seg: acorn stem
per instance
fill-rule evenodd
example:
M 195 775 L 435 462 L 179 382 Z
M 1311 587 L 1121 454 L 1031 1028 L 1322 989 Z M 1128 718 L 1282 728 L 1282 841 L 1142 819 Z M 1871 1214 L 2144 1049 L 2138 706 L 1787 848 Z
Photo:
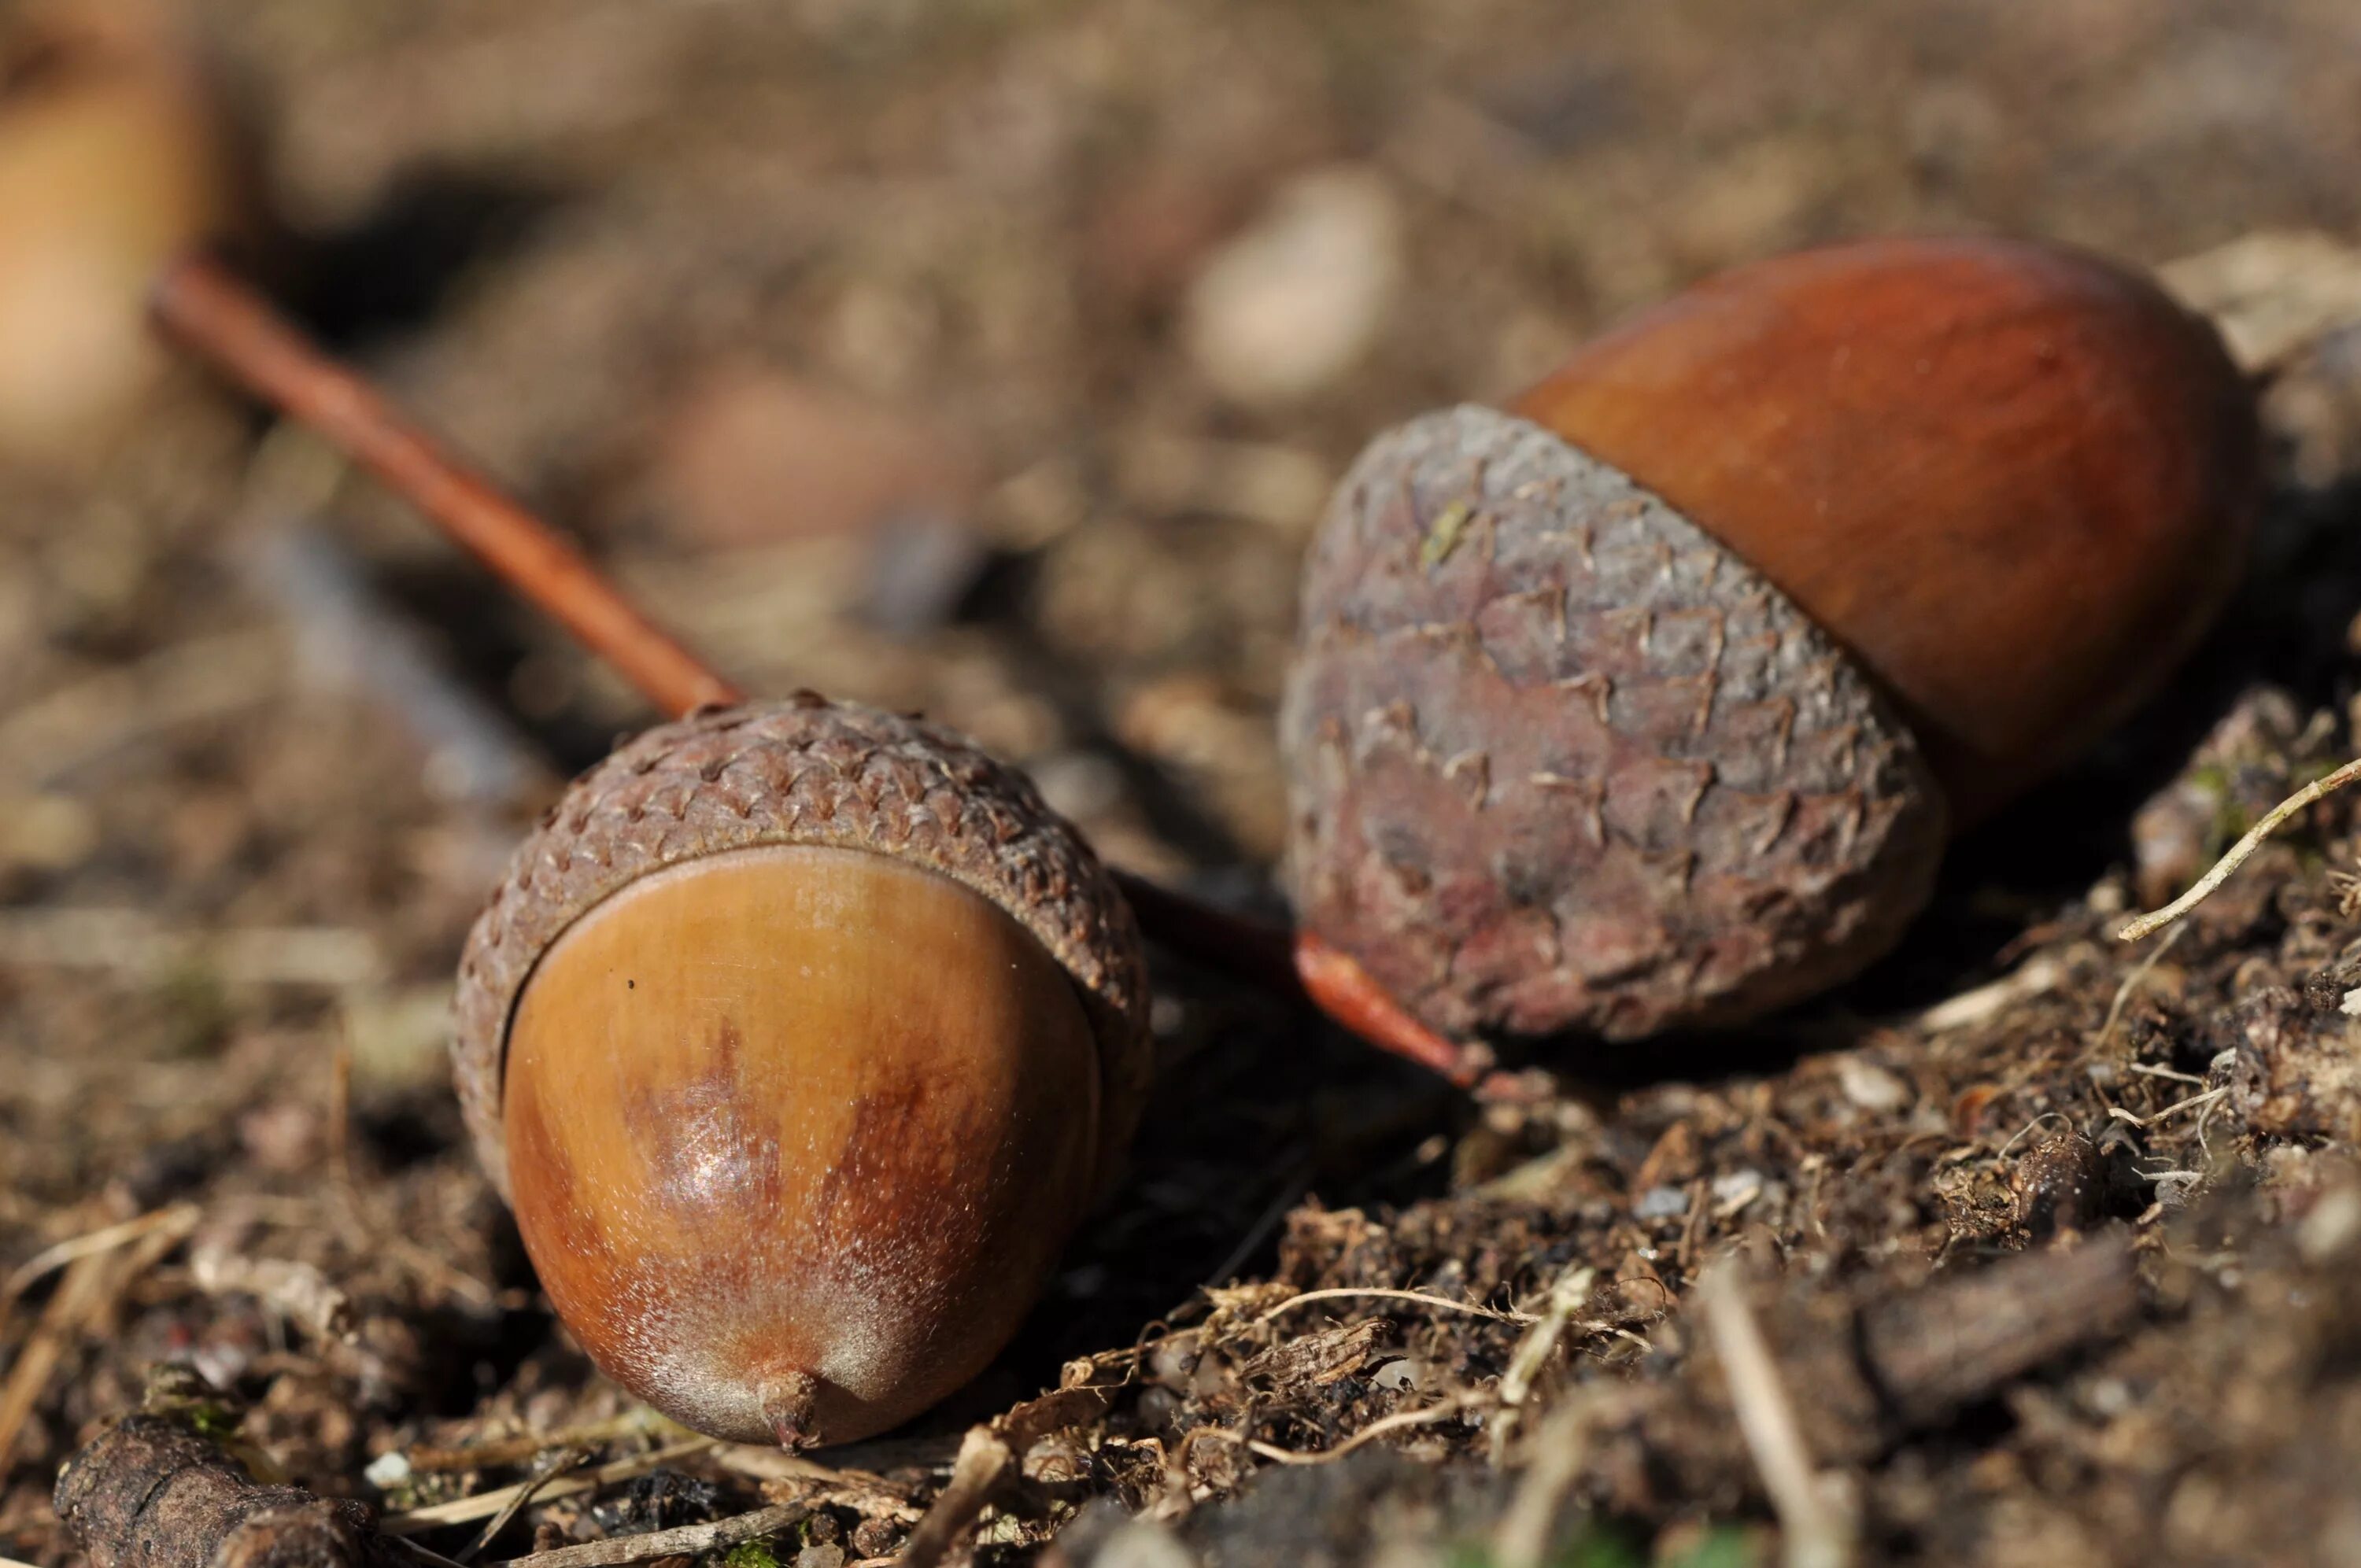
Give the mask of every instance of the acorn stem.
M 1492 1063 L 1489 1051 L 1483 1047 L 1449 1042 L 1417 1021 L 1353 959 L 1306 928 L 1296 934 L 1291 958 L 1301 989 L 1323 1013 L 1368 1044 L 1429 1068 L 1462 1088 L 1477 1087 Z
M 671 717 L 745 700 L 745 694 L 640 609 L 570 542 L 486 477 L 455 456 L 359 375 L 329 356 L 253 289 L 209 255 L 192 252 L 168 265 L 152 288 L 149 311 L 160 333 L 273 409 L 300 421 L 412 505 Z M 1317 1008 L 1373 1046 L 1464 1080 L 1462 1048 L 1433 1034 L 1384 997 L 1352 961 L 1309 937 L 1224 911 L 1132 873 L 1111 872 L 1146 936 L 1186 958 Z
M 762 1377 L 758 1395 L 763 1417 L 780 1448 L 793 1452 L 816 1445 L 815 1418 L 819 1388 L 817 1379 L 807 1371 L 787 1367 Z
M 150 293 L 151 315 L 166 337 L 215 367 L 259 400 L 304 423 L 410 502 L 670 715 L 743 701 L 743 694 L 631 603 L 575 546 L 487 478 L 456 458 L 359 377 L 329 358 L 256 292 L 212 258 L 199 252 L 168 264 Z

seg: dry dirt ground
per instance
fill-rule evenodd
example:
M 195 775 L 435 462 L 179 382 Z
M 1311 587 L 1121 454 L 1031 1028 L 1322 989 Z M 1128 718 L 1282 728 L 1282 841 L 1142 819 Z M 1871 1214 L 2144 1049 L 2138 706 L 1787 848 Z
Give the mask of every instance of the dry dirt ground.
M 599 1379 L 555 1326 L 462 1138 L 441 1065 L 447 977 L 476 901 L 552 783 L 648 715 L 382 496 L 191 382 L 88 480 L 0 479 L 0 1553 L 49 1566 L 78 1561 L 49 1503 L 58 1464 L 174 1361 L 242 1407 L 244 1450 L 322 1493 L 369 1501 L 445 1557 L 470 1548 L 493 1487 L 563 1470 L 482 1549 L 492 1559 L 787 1500 L 812 1508 L 788 1537 L 730 1552 L 731 1568 L 891 1558 L 945 1488 L 962 1431 L 1000 1416 L 1019 1453 L 960 1553 L 983 1563 L 1611 1564 L 2361 1562 L 2361 1048 L 2340 1004 L 2361 979 L 2361 849 L 2351 807 L 2317 807 L 2163 947 L 2111 943 L 2112 920 L 2180 884 L 2285 790 L 2351 754 L 2361 547 L 2361 16 L 2347 0 L 1540 5 L 1510 0 L 211 0 L 209 33 L 261 126 L 287 298 L 572 530 L 746 683 L 928 709 L 1028 768 L 1114 859 L 1263 905 L 1283 820 L 1268 722 L 1291 623 L 1291 569 L 1330 479 L 1383 422 L 1455 399 L 1501 397 L 1601 322 L 1731 260 L 1857 233 L 1978 225 L 2053 236 L 2174 271 L 2268 376 L 2275 491 L 2254 576 L 2225 625 L 2157 709 L 1958 850 L 1934 911 L 1870 978 L 1752 1035 L 1562 1061 L 1521 1106 L 1484 1108 L 1219 978 L 1161 963 L 1157 1023 L 1171 1063 L 1127 1182 L 1086 1229 L 1018 1343 L 976 1387 L 910 1432 L 806 1463 L 682 1442 Z M 1302 255 L 1330 281 L 1314 309 L 1284 285 Z

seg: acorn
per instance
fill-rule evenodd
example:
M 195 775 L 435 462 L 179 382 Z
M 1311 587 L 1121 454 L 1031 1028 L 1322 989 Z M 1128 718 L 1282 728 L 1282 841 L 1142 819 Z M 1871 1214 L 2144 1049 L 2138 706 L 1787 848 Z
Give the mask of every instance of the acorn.
M 637 737 L 578 779 L 524 844 L 469 937 L 460 971 L 454 1052 L 460 1097 L 485 1168 L 505 1195 L 551 1304 L 601 1370 L 675 1420 L 718 1437 L 802 1446 L 854 1440 L 900 1423 L 974 1376 L 1016 1330 L 1070 1233 L 1115 1170 L 1140 1110 L 1149 1063 L 1143 963 L 1132 916 L 1092 851 L 1021 777 L 939 727 L 806 694 L 782 703 L 708 709 Z
M 152 0 L 56 0 L 21 7 L 0 32 L 0 456 L 69 470 L 85 466 L 133 423 L 162 379 L 170 360 L 147 330 L 143 307 L 147 288 L 167 258 L 202 242 L 251 239 L 260 225 L 251 152 L 209 69 Z
M 2156 689 L 2215 615 L 2235 580 L 2258 509 L 2260 455 L 2254 398 L 2212 328 L 2143 280 L 2079 253 L 2008 239 L 1931 238 L 1858 243 L 1769 260 L 1715 278 L 1584 348 L 1504 412 L 1469 406 L 1420 417 L 1376 440 L 1342 483 L 1309 554 L 1279 737 L 1291 786 L 1289 877 L 1303 925 L 1422 1024 L 1458 1038 L 1570 1036 L 1611 1041 L 1749 1020 L 1846 979 L 1888 950 L 1927 897 L 1945 839 L 2060 764 Z

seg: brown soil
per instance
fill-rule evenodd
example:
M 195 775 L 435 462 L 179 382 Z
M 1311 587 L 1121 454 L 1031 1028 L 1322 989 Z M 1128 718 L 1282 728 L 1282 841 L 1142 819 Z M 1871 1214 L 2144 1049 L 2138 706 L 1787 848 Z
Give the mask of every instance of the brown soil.
M 2056 236 L 2152 266 L 2293 227 L 2361 236 L 2361 58 L 2347 0 L 1543 5 L 1535 0 L 1032 3 L 211 0 L 213 42 L 253 104 L 287 229 L 271 262 L 296 308 L 570 528 L 747 684 L 925 709 L 1028 770 L 1114 859 L 1262 904 L 1283 820 L 1269 734 L 1300 550 L 1327 482 L 1381 422 L 1458 398 L 1498 399 L 1603 321 L 1725 262 L 1851 233 L 1981 225 Z M 1937 903 L 1894 957 L 1843 993 L 1749 1033 L 1533 1066 L 1520 1094 L 1482 1106 L 1220 979 L 1159 963 L 1158 1031 L 1170 1062 L 1132 1167 L 995 1369 L 909 1431 L 806 1464 L 712 1448 L 520 1511 L 488 1558 L 798 1499 L 816 1509 L 773 1554 L 814 1567 L 891 1555 L 947 1486 L 963 1431 L 992 1420 L 1017 1461 L 960 1552 L 989 1563 L 1767 1563 L 1818 1529 L 1840 1561 L 1962 1563 L 2349 1562 L 2361 1555 L 2361 1058 L 2342 1001 L 2361 981 L 2361 820 L 2319 806 L 2163 946 L 2112 943 L 2114 917 L 2170 891 L 2285 790 L 2352 753 L 2350 621 L 2361 605 L 2361 306 L 2270 349 L 2276 488 L 2256 570 L 2224 628 L 2153 711 L 1953 851 Z M 50 1508 L 57 1465 L 174 1362 L 244 1409 L 243 1449 L 317 1492 L 400 1512 L 523 1478 L 546 1437 L 607 1464 L 667 1446 L 557 1330 L 463 1137 L 442 1058 L 449 972 L 475 905 L 552 784 L 649 716 L 390 501 L 190 381 L 90 478 L 0 477 L 0 1275 L 1 1394 L 0 1553 L 49 1566 L 78 1560 Z M 1190 280 L 1301 175 L 1373 172 L 1400 230 L 1400 272 L 1364 357 L 1291 397 L 1225 396 L 1191 336 Z M 2321 274 L 2283 247 L 2239 308 L 2301 314 Z M 1799 1493 L 1763 1467 L 1764 1389 L 1814 1479 Z M 2227 302 L 2217 264 L 2171 275 Z M 480 1521 L 419 1536 L 457 1556 Z M 1034 1406 L 1060 1383 L 1112 1394 Z

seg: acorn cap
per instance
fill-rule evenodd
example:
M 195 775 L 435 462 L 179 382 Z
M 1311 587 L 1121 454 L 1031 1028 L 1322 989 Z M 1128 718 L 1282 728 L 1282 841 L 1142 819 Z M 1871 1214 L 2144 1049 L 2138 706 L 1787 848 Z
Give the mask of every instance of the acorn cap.
M 780 703 L 706 710 L 637 736 L 577 780 L 521 846 L 468 937 L 455 1001 L 454 1069 L 459 1098 L 483 1167 L 505 1199 L 510 1194 L 501 1103 L 506 1033 L 536 962 L 567 928 L 612 894 L 664 867 L 754 846 L 798 844 L 873 851 L 939 873 L 988 899 L 1035 937 L 1071 979 L 1098 1045 L 1103 1099 L 1097 1171 L 1102 1186 L 1112 1177 L 1141 1110 L 1150 1068 L 1145 967 L 1134 918 L 1093 852 L 1026 780 L 948 729 L 805 692 Z
M 1741 1021 L 1834 983 L 1885 952 L 1928 894 L 1947 828 L 1944 801 L 1912 738 L 1851 658 L 1763 577 L 1654 495 L 1536 424 L 1487 409 L 1465 407 L 1421 417 L 1377 439 L 1339 488 L 1306 564 L 1299 643 L 1280 715 L 1293 814 L 1289 873 L 1301 917 L 1424 1022 L 1448 1033 L 1636 1038 L 1671 1027 Z

